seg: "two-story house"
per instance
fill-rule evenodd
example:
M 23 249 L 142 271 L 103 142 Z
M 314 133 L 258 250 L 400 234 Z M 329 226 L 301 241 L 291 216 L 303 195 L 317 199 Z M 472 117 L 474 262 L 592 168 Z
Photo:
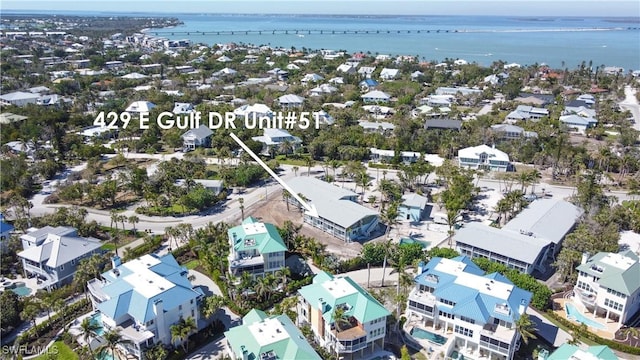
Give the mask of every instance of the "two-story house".
M 211 140 L 213 132 L 210 128 L 204 125 L 201 125 L 197 128 L 191 129 L 186 132 L 181 136 L 183 140 L 183 147 L 185 151 L 189 151 L 194 150 L 198 147 L 209 147 L 211 144 Z
M 138 359 L 143 359 L 144 350 L 156 344 L 177 345 L 172 339 L 170 328 L 182 319 L 193 318 L 199 329 L 205 326 L 199 322 L 200 317 L 198 302 L 204 295 L 199 287 L 194 287 L 188 279 L 188 270 L 178 264 L 172 254 L 161 256 L 151 254 L 123 263 L 116 255 L 112 260 L 113 269 L 103 273 L 100 279 L 94 279 L 88 282 L 88 288 L 93 307 L 100 315 L 100 324 L 105 331 L 116 330 L 130 343 L 122 346 L 126 352 Z
M 287 131 L 283 129 L 271 128 L 264 128 L 262 136 L 251 137 L 253 140 L 264 144 L 260 154 L 269 155 L 273 152 L 278 153 L 292 153 L 302 144 L 302 140 L 298 137 L 292 135 Z
M 370 354 L 384 348 L 387 318 L 391 313 L 364 289 L 348 277 L 336 277 L 321 270 L 313 279 L 312 284 L 303 287 L 298 291 L 300 298 L 297 308 L 299 325 L 306 324 L 310 325 L 316 340 L 320 346 L 337 355 L 336 358 L 351 358 L 356 355 Z
M 589 318 L 601 323 L 616 322 L 620 325 L 628 323 L 640 309 L 640 264 L 638 255 L 629 249 L 618 253 L 599 252 L 595 255 L 583 254 L 581 264 L 577 267 L 578 276 L 574 291 L 573 301 L 578 304 L 581 311 L 589 314 Z
M 478 146 L 465 148 L 458 151 L 458 159 L 460 168 L 477 169 L 484 169 L 494 171 L 499 171 L 504 172 L 508 171 L 511 167 L 508 154 L 497 149 L 483 144 Z
M 248 217 L 239 225 L 228 230 L 228 236 L 230 245 L 229 262 L 229 272 L 235 276 L 240 276 L 243 272 L 247 272 L 254 276 L 261 276 L 267 273 L 272 273 L 282 269 L 285 265 L 285 253 L 287 248 L 276 227 L 272 224 L 260 222 L 252 217 Z
M 76 229 L 69 227 L 51 227 L 47 226 L 20 236 L 24 250 L 16 254 L 21 258 L 24 271 L 26 277 L 37 277 L 39 288 L 50 290 L 71 282 L 76 271 L 77 266 L 82 259 L 101 252 L 101 243 L 98 239 L 81 237 L 77 235 Z
M 512 359 L 519 345 L 520 335 L 515 325 L 518 320 L 525 312 L 533 294 L 515 286 L 505 277 L 499 273 L 486 274 L 466 256 L 460 256 L 453 259 L 434 257 L 426 264 L 419 265 L 414 288 L 409 294 L 405 330 L 408 334 L 407 339 L 418 344 L 429 342 L 428 346 L 436 346 L 449 357 L 462 358 L 481 359 Z

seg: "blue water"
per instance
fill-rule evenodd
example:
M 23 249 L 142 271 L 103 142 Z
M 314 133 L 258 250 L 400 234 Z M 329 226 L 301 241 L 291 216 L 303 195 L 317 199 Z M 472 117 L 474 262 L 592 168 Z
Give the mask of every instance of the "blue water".
M 411 335 L 415 338 L 421 339 L 425 339 L 429 341 L 433 342 L 439 345 L 442 345 L 446 343 L 447 339 L 447 338 L 437 334 L 427 331 L 423 329 L 417 328 L 414 327 L 411 331 Z
M 431 242 L 427 241 L 423 241 L 411 238 L 408 238 L 404 237 L 406 238 L 401 238 L 398 245 L 419 243 L 422 247 L 424 249 L 428 248 L 430 246 Z
M 31 292 L 31 291 L 28 287 L 24 286 L 20 286 L 12 289 L 11 290 L 19 296 L 21 297 L 28 296 Z
M 90 319 L 91 323 L 99 326 L 99 329 L 96 330 L 96 334 L 99 336 L 101 336 L 104 334 L 104 330 L 101 318 L 101 314 L 99 313 L 95 313 L 97 314 L 93 314 Z
M 350 52 L 360 51 L 393 55 L 418 55 L 421 60 L 440 61 L 446 58 L 460 58 L 483 65 L 488 65 L 497 60 L 523 64 L 545 63 L 555 67 L 577 68 L 583 60 L 594 65 L 620 66 L 626 69 L 640 69 L 640 20 L 636 18 L 535 18 L 491 16 L 323 16 L 279 15 L 185 15 L 176 16 L 185 24 L 172 29 L 151 29 L 149 33 L 173 39 L 190 39 L 195 42 L 210 44 L 232 42 L 297 48 L 346 50 Z M 310 30 L 336 31 L 336 34 L 297 34 L 201 35 L 194 32 L 258 30 Z M 345 30 L 372 31 L 383 30 L 382 34 L 339 34 Z M 398 34 L 396 30 L 413 30 L 409 33 Z M 416 33 L 417 30 L 431 30 L 431 33 Z M 170 31 L 181 32 L 172 36 Z
M 574 305 L 570 303 L 565 303 L 565 310 L 568 318 L 572 319 L 576 321 L 587 325 L 587 326 L 603 330 L 605 329 L 605 326 L 595 321 L 584 316 Z

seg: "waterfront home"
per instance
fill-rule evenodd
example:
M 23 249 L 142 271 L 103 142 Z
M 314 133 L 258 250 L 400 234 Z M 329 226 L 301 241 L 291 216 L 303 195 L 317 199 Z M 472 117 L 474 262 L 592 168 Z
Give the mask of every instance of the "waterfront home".
M 277 101 L 280 106 L 285 109 L 290 109 L 295 108 L 302 107 L 303 103 L 305 99 L 303 97 L 293 94 L 289 94 L 281 96 L 280 96 Z
M 209 147 L 211 144 L 211 139 L 213 135 L 213 131 L 205 125 L 201 125 L 197 128 L 188 130 L 188 131 L 181 135 L 181 137 L 183 140 L 183 150 L 188 151 L 194 150 L 198 147 Z
M 580 208 L 564 200 L 546 199 L 540 199 L 533 202 L 505 225 L 501 229 L 478 223 L 468 223 L 458 230 L 454 236 L 456 250 L 462 254 L 472 258 L 483 257 L 528 274 L 532 274 L 536 270 L 542 274 L 546 272 L 560 250 L 562 242 L 568 233 L 572 231 L 583 212 Z
M 365 290 L 350 278 L 345 276 L 334 276 L 321 270 L 313 279 L 312 284 L 302 287 L 298 292 L 300 300 L 297 307 L 298 317 L 298 325 L 309 325 L 318 344 L 338 358 L 362 358 L 384 348 L 387 318 L 391 313 Z M 338 319 L 335 315 L 338 308 L 342 314 Z
M 99 312 L 99 324 L 106 331 L 117 330 L 129 343 L 119 346 L 136 359 L 142 360 L 144 351 L 157 344 L 178 346 L 172 337 L 171 326 L 176 324 L 182 319 L 193 318 L 199 329 L 207 325 L 200 319 L 199 302 L 204 295 L 201 289 L 193 286 L 188 278 L 190 273 L 186 268 L 179 265 L 173 255 L 169 254 L 162 256 L 147 254 L 123 264 L 117 255 L 112 260 L 113 269 L 103 273 L 99 279 L 94 279 L 88 282 L 88 288 L 93 309 Z
M 631 250 L 626 250 L 618 253 L 600 252 L 592 256 L 587 253 L 583 254 L 581 264 L 576 268 L 578 276 L 574 289 L 573 301 L 580 305 L 581 310 L 593 320 L 605 324 L 609 322 L 617 322 L 618 326 L 629 323 L 640 310 L 640 264 L 638 255 Z
M 349 190 L 338 187 L 313 177 L 305 176 L 299 176 L 288 181 L 288 185 L 298 194 L 302 194 L 309 204 L 314 205 L 318 213 L 317 217 L 305 212 L 303 216 L 303 221 L 346 242 L 369 239 L 379 225 L 378 213 L 357 203 L 359 195 Z M 289 201 L 298 206 L 297 201 L 292 197 Z
M 495 148 L 483 144 L 478 146 L 465 148 L 458 151 L 459 166 L 463 168 L 474 169 L 484 169 L 503 172 L 508 171 L 511 167 L 509 160 L 509 156 L 505 153 Z
M 260 154 L 269 155 L 273 153 L 291 153 L 301 146 L 302 140 L 298 137 L 291 135 L 287 130 L 274 128 L 264 128 L 262 136 L 252 137 L 252 140 L 262 143 L 263 147 Z
M 225 332 L 228 354 L 234 360 L 253 359 L 257 360 L 278 359 L 289 359 L 322 360 L 319 356 L 287 315 L 269 316 L 261 310 L 254 309 L 242 318 L 242 325 L 234 327 Z
M 245 218 L 241 225 L 232 228 L 228 230 L 228 236 L 230 247 L 230 252 L 228 256 L 229 268 L 229 273 L 234 276 L 241 276 L 244 271 L 255 277 L 260 276 L 280 270 L 285 266 L 285 254 L 287 248 L 276 227 L 272 224 L 260 222 L 256 219 L 252 217 Z
M 376 90 L 374 90 L 361 95 L 363 102 L 368 103 L 387 103 L 391 100 L 391 96 L 388 94 L 384 92 Z
M 77 235 L 76 229 L 71 227 L 54 227 L 47 226 L 40 229 L 30 231 L 20 237 L 24 249 L 16 255 L 21 259 L 25 277 L 38 277 L 38 288 L 49 290 L 71 283 L 77 267 L 81 260 L 101 252 L 101 243 L 98 239 L 81 237 Z
M 423 343 L 428 342 L 428 347 L 435 347 L 447 357 L 479 359 L 513 359 L 516 350 L 519 346 L 521 337 L 515 325 L 518 320 L 525 312 L 531 300 L 532 294 L 515 286 L 510 280 L 498 273 L 486 274 L 466 256 L 460 256 L 453 259 L 434 257 L 426 264 L 420 263 L 414 286 L 409 295 L 407 305 L 407 322 L 404 329 L 411 344 L 424 347 Z
M 415 193 L 411 193 L 402 195 L 402 201 L 398 208 L 398 220 L 408 220 L 411 222 L 419 222 L 425 217 L 426 213 L 428 199 L 421 195 Z

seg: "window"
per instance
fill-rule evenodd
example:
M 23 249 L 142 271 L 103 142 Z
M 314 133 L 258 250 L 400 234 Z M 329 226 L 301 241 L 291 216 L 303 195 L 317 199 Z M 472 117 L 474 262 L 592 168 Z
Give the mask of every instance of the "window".
M 446 299 L 442 299 L 441 297 L 440 302 L 441 302 L 446 305 L 452 306 L 452 307 L 456 305 L 456 303 L 452 301 Z
M 464 336 L 471 337 L 473 337 L 473 330 L 468 329 L 457 325 L 455 325 L 454 330 L 455 332 Z
M 146 325 L 147 327 L 154 324 L 154 320 L 152 319 L 150 320 L 146 323 Z
M 470 318 L 468 318 L 464 316 L 460 316 L 460 319 L 463 321 L 467 322 L 471 324 L 475 324 L 475 320 L 474 320 Z
M 62 265 L 60 265 L 60 270 L 64 270 L 64 264 Z
M 626 297 L 626 295 L 617 291 L 613 290 L 609 288 L 607 288 L 607 293 L 614 295 L 623 299 L 627 298 Z
M 182 305 L 179 305 L 179 309 L 181 312 L 182 308 Z
M 71 261 L 71 265 L 75 265 L 75 259 L 72 259 Z
M 455 319 L 455 316 L 452 314 L 441 311 L 439 311 L 439 316 L 451 319 Z
M 607 298 L 606 298 L 604 302 L 604 305 L 618 311 L 620 311 L 623 309 L 623 305 Z

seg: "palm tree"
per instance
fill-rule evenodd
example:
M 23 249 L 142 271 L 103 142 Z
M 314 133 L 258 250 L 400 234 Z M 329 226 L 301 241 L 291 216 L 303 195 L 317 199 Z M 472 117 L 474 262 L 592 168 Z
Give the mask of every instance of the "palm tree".
M 91 348 L 90 344 L 91 338 L 98 336 L 97 331 L 102 327 L 98 324 L 92 322 L 90 318 L 84 318 L 80 325 L 80 334 L 77 336 L 80 338 L 87 344 L 91 353 L 93 354 L 93 350 Z
M 387 239 L 385 242 L 384 251 L 385 251 L 383 263 L 383 270 L 381 282 L 381 287 L 384 287 L 384 283 L 388 258 L 390 256 L 393 249 L 391 239 Z
M 291 197 L 292 197 L 290 192 L 286 190 L 283 190 L 282 193 L 282 197 L 285 202 L 287 209 L 288 212 L 289 210 L 289 201 Z
M 167 355 L 167 351 L 164 347 L 163 344 L 158 344 L 148 349 L 144 352 L 144 356 L 143 359 L 146 360 L 162 360 L 166 359 Z
M 238 199 L 239 203 L 239 207 L 241 211 L 241 218 L 244 219 L 244 199 L 245 198 L 241 197 Z
M 257 278 L 255 283 L 254 290 L 261 301 L 265 298 L 268 292 L 270 291 L 268 283 L 265 277 L 261 277 L 263 278 Z
M 383 220 L 387 225 L 385 237 L 388 237 L 390 233 L 392 227 L 398 223 L 397 217 L 399 216 L 398 208 L 399 204 L 396 200 L 390 204 L 388 208 L 384 211 L 382 216 Z
M 197 329 L 195 321 L 191 316 L 186 319 L 181 319 L 178 324 L 172 325 L 170 328 L 172 340 L 179 342 L 183 349 L 185 354 L 188 353 L 188 339 L 191 333 Z
M 640 331 L 635 327 L 628 327 L 624 329 L 621 332 L 624 336 L 625 334 L 628 340 L 630 336 L 635 339 L 636 339 L 635 344 L 636 345 L 632 345 L 638 347 L 638 339 L 640 335 Z
M 346 313 L 345 307 L 342 305 L 337 305 L 334 310 L 332 314 L 332 319 L 334 322 L 336 329 L 337 333 L 345 329 L 341 326 L 346 324 L 346 325 L 350 324 L 349 320 L 350 316 Z
M 305 164 L 308 168 L 307 175 L 310 176 L 310 169 L 315 163 L 315 162 L 311 156 L 308 156 L 304 158 Z
M 359 174 L 357 178 L 358 186 L 359 184 L 362 188 L 362 192 L 361 201 L 364 201 L 364 197 L 365 191 L 369 186 L 369 177 L 365 170 Z
M 515 323 L 516 330 L 520 335 L 524 343 L 527 344 L 530 339 L 537 339 L 536 335 L 533 333 L 537 331 L 537 329 L 534 322 L 530 318 L 528 314 L 524 313 L 518 319 Z
M 136 230 L 136 224 L 139 223 L 139 218 L 135 215 L 131 215 L 133 216 L 129 216 L 128 221 L 128 222 L 132 224 L 132 231 L 134 234 L 134 236 L 137 231 Z
M 205 298 L 204 303 L 201 308 L 201 312 L 204 317 L 209 318 L 219 310 L 224 304 L 225 301 L 223 296 L 212 295 Z
M 297 176 L 297 173 L 299 169 L 299 167 L 297 166 L 293 166 L 292 169 L 293 173 L 294 171 L 294 176 L 298 177 Z
M 287 267 L 283 267 L 282 269 L 277 271 L 276 274 L 277 277 L 280 278 L 282 286 L 283 286 L 283 290 L 286 295 L 287 289 L 287 283 L 288 279 L 291 275 L 291 270 Z
M 119 331 L 114 329 L 104 333 L 102 337 L 104 342 L 96 351 L 100 358 L 104 358 L 111 354 L 112 359 L 116 359 L 118 353 L 124 355 L 118 346 L 132 345 L 134 343 L 130 340 L 126 339 L 121 335 Z

